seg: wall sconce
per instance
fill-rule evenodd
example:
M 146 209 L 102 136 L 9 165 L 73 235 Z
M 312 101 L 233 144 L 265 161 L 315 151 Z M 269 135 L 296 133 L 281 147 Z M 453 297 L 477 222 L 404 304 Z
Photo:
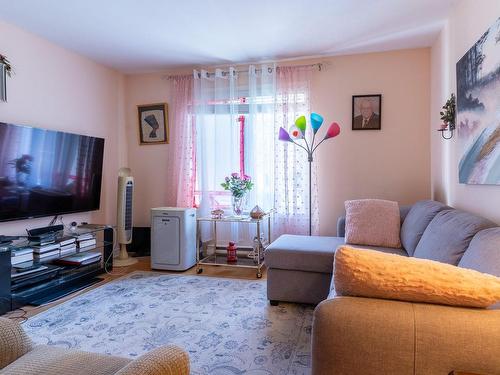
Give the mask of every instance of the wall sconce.
M 452 92 L 450 99 L 447 100 L 445 104 L 442 108 L 443 109 L 440 113 L 441 117 L 440 119 L 444 121 L 441 126 L 438 130 L 441 134 L 442 138 L 448 140 L 452 138 L 454 134 L 454 132 L 456 125 L 456 99 L 454 94 Z
M 7 76 L 11 77 L 12 68 L 10 63 L 8 59 L 4 55 L 0 54 L 0 101 L 6 102 L 7 100 L 7 89 L 6 84 Z

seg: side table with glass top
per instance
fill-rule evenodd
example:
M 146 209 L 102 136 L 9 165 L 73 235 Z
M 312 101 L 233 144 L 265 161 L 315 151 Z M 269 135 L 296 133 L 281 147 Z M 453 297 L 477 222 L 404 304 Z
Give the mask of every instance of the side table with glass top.
M 196 271 L 198 274 L 203 273 L 203 266 L 220 266 L 255 269 L 257 278 L 262 278 L 262 269 L 264 262 L 264 251 L 271 242 L 271 224 L 272 210 L 258 219 L 254 219 L 249 216 L 238 217 L 234 216 L 228 216 L 220 218 L 204 217 L 197 218 L 197 260 Z M 228 261 L 227 253 L 225 247 L 217 246 L 218 230 L 218 224 L 223 223 L 235 223 L 239 225 L 250 225 L 255 227 L 254 246 L 238 246 L 237 259 L 235 262 Z M 201 227 L 202 223 L 211 223 L 212 239 L 202 244 L 201 239 Z M 267 226 L 267 232 L 263 238 L 261 230 Z

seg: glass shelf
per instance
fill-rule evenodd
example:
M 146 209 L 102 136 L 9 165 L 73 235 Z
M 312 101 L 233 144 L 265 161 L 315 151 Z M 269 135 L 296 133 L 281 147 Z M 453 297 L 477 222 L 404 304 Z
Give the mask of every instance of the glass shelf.
M 227 222 L 250 223 L 258 223 L 268 219 L 271 214 L 273 210 L 270 211 L 265 213 L 262 217 L 258 219 L 254 219 L 249 216 L 250 215 L 238 216 L 223 216 L 222 218 L 218 219 L 210 217 L 199 217 L 198 216 L 197 221 L 210 222 Z
M 231 267 L 231 266 L 236 267 L 243 267 L 257 269 L 258 267 L 258 261 L 248 257 L 245 255 L 237 255 L 237 262 L 227 262 L 227 254 L 216 253 L 207 256 L 200 260 L 199 263 L 201 265 L 221 265 Z

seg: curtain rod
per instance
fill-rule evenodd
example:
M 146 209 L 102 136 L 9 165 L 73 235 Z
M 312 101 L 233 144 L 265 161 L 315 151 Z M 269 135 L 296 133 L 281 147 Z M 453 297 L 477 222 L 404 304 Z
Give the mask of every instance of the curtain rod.
M 280 66 L 276 66 L 277 70 L 281 68 L 288 67 L 318 67 L 318 71 L 320 71 L 321 73 L 324 63 L 315 63 L 313 64 L 298 65 Z M 176 77 L 188 77 L 193 75 L 191 74 L 182 74 L 180 75 L 166 75 L 162 76 L 162 79 L 172 79 Z M 236 73 L 248 73 L 248 70 L 237 70 Z M 268 67 L 268 72 L 271 73 L 273 69 L 273 67 Z M 223 71 L 222 74 L 225 75 L 229 74 L 229 71 Z M 260 72 L 263 70 L 261 69 L 256 69 L 255 68 L 256 72 Z M 210 77 L 211 76 L 215 75 L 215 73 L 208 73 Z

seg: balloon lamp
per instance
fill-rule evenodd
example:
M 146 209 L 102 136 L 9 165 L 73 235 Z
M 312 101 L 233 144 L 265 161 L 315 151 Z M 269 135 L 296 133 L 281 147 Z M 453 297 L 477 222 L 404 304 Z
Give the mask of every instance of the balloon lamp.
M 290 142 L 293 143 L 307 152 L 309 167 L 309 235 L 312 235 L 312 169 L 313 155 L 315 151 L 325 140 L 336 137 L 340 134 L 340 127 L 335 121 L 330 125 L 323 139 L 319 143 L 315 144 L 315 135 L 320 128 L 323 122 L 323 117 L 316 113 L 311 113 L 310 117 L 313 134 L 311 142 L 310 144 L 305 136 L 306 130 L 306 120 L 305 116 L 301 116 L 296 119 L 295 125 L 291 126 L 288 132 L 280 126 L 278 137 L 280 141 Z M 302 140 L 304 142 L 294 142 Z
M 320 128 L 323 122 L 323 117 L 320 115 L 316 113 L 311 113 L 310 118 L 311 122 L 311 126 L 313 130 L 313 131 L 315 135 Z
M 301 131 L 303 135 L 305 135 L 306 127 L 306 120 L 305 116 L 301 116 L 297 118 L 295 122 L 295 126 Z
M 285 141 L 290 142 L 293 140 L 290 137 L 289 133 L 282 127 L 280 127 L 279 134 L 279 140 L 281 141 Z
M 340 126 L 335 122 L 333 123 L 332 123 L 328 129 L 326 134 L 324 138 L 325 140 L 328 139 L 338 136 L 340 133 Z
M 298 126 L 294 125 L 290 127 L 289 132 L 290 137 L 294 140 L 304 139 L 304 133 Z

